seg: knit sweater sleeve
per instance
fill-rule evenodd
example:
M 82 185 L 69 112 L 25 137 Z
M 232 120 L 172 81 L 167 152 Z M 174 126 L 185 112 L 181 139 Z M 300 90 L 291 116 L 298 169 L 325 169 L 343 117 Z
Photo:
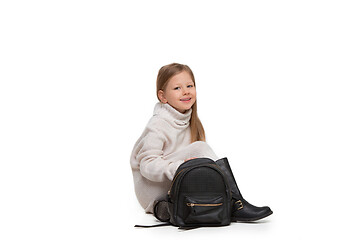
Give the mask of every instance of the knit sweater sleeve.
M 155 129 L 148 129 L 147 133 L 143 135 L 143 136 L 138 145 L 138 152 L 136 156 L 136 159 L 139 164 L 141 175 L 153 182 L 162 182 L 166 179 L 172 180 L 178 166 L 183 163 L 185 159 L 177 158 L 165 159 L 163 149 L 165 145 L 166 141 L 166 137 L 159 131 Z

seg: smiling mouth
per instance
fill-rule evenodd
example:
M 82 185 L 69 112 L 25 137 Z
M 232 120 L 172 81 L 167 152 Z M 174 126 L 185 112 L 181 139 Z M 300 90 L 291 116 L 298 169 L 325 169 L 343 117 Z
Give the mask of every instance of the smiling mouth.
M 183 98 L 185 99 L 180 99 L 180 101 L 190 101 L 192 99 L 190 98 Z

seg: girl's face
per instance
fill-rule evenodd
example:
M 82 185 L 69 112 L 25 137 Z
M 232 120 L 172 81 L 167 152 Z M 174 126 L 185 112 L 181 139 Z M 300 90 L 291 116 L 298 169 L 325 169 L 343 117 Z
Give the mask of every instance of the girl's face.
M 178 74 L 177 74 L 170 78 L 164 91 L 159 90 L 158 95 L 162 103 L 167 103 L 183 114 L 187 109 L 188 111 L 192 107 L 196 100 L 196 91 L 194 83 L 189 73 L 184 71 Z

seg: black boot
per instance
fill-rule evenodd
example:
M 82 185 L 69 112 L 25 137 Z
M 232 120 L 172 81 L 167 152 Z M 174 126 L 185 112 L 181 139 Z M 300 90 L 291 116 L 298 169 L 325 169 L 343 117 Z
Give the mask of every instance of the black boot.
M 233 203 L 232 221 L 242 221 L 246 222 L 259 220 L 268 216 L 272 214 L 272 210 L 268 207 L 257 207 L 247 202 L 242 196 L 237 185 L 229 164 L 227 158 L 223 158 L 216 161 L 216 163 L 227 177 L 228 182 L 231 189 L 233 199 Z
M 167 205 L 167 201 L 163 200 L 156 200 L 154 203 L 153 214 L 159 221 L 164 222 L 169 222 L 170 218 L 170 215 L 168 211 Z

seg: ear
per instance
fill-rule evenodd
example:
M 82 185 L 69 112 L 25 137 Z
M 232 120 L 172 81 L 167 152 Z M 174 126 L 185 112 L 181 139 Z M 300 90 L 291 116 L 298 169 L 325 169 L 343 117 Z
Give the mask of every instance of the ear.
M 158 93 L 158 97 L 163 104 L 164 102 L 164 104 L 168 102 L 165 97 L 164 91 L 163 90 L 159 90 Z

